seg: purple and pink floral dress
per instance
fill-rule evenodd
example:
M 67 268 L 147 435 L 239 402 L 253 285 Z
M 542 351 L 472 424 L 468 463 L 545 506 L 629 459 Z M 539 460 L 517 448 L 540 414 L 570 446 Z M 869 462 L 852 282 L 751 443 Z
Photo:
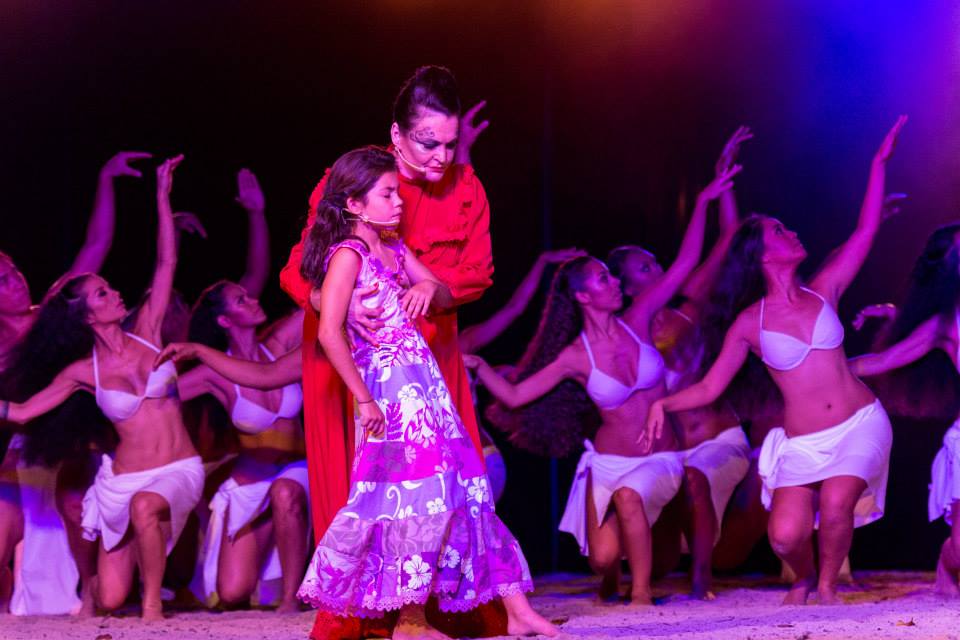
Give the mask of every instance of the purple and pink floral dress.
M 303 600 L 338 615 L 376 617 L 407 604 L 424 604 L 432 594 L 443 611 L 465 611 L 491 599 L 533 590 L 530 573 L 519 544 L 495 513 L 490 487 L 482 462 L 461 421 L 436 362 L 422 335 L 400 308 L 399 301 L 410 285 L 403 266 L 404 246 L 399 242 L 390 245 L 396 256 L 396 267 L 383 264 L 360 240 L 350 238 L 331 247 L 326 261 L 341 247 L 355 251 L 363 260 L 356 287 L 378 284 L 377 292 L 363 300 L 370 307 L 382 306 L 384 326 L 375 333 L 379 344 L 375 347 L 348 330 L 353 358 L 369 390 L 387 419 L 384 437 L 374 438 L 357 426 L 355 455 L 348 501 L 335 517 L 316 550 L 297 595 Z

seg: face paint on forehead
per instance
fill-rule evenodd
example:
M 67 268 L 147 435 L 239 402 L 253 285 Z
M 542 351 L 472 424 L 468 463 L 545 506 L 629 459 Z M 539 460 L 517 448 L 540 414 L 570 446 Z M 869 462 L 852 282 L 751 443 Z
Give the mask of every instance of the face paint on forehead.
M 429 127 L 423 127 L 409 132 L 408 136 L 412 141 L 421 143 L 426 142 L 433 141 L 436 139 L 436 135 L 433 129 Z

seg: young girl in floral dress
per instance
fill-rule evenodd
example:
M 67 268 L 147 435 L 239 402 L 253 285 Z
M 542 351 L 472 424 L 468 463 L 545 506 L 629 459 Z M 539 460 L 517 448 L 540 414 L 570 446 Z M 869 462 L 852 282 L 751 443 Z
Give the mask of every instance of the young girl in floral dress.
M 387 233 L 400 223 L 401 205 L 394 155 L 374 146 L 345 153 L 332 167 L 304 253 L 301 272 L 316 287 L 310 299 L 320 314 L 318 340 L 324 352 L 357 400 L 357 446 L 348 503 L 339 511 L 318 546 L 298 594 L 302 600 L 341 616 L 380 617 L 385 611 L 401 609 L 393 638 L 446 638 L 426 623 L 422 606 L 434 595 L 442 611 L 465 611 L 494 598 L 504 598 L 510 634 L 540 633 L 553 636 L 558 630 L 531 609 L 523 593 L 534 588 L 519 544 L 496 515 L 483 464 L 464 428 L 436 362 L 414 322 L 433 305 L 441 309 L 453 302 L 449 290 L 400 242 Z M 362 340 L 351 328 L 347 312 L 356 288 L 377 287 L 362 303 L 382 310 L 375 345 Z

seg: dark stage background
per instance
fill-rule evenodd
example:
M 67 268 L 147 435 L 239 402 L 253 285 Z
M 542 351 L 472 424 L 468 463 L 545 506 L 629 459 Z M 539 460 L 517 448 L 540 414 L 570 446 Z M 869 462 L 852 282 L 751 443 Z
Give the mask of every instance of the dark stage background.
M 643 244 L 670 261 L 694 196 L 711 175 L 713 162 L 726 136 L 740 123 L 751 125 L 757 136 L 745 146 L 737 191 L 742 209 L 774 213 L 800 232 L 811 254 L 810 268 L 853 229 L 872 153 L 899 112 L 911 117 L 889 171 L 889 189 L 911 194 L 901 216 L 886 223 L 872 255 L 840 311 L 846 320 L 864 303 L 897 300 L 911 263 L 932 227 L 957 218 L 959 7 L 954 2 L 802 1 L 489 1 L 391 0 L 357 3 L 293 2 L 0 0 L 0 188 L 3 225 L 0 248 L 13 256 L 32 284 L 35 298 L 66 268 L 82 241 L 98 166 L 118 149 L 140 149 L 163 155 L 185 152 L 173 195 L 175 208 L 199 213 L 211 233 L 209 241 L 185 240 L 177 286 L 191 298 L 214 279 L 241 275 L 247 231 L 244 214 L 233 202 L 236 170 L 246 165 L 257 173 L 267 197 L 275 273 L 299 232 L 307 196 L 326 166 L 350 147 L 387 141 L 392 97 L 404 78 L 420 63 L 445 63 L 457 73 L 466 105 L 485 97 L 491 125 L 474 148 L 474 161 L 491 201 L 497 283 L 484 299 L 462 311 L 463 324 L 483 318 L 506 300 L 542 247 L 580 246 L 598 255 L 625 241 Z M 856 534 L 853 555 L 855 568 L 933 568 L 946 527 L 926 524 L 926 485 L 945 422 L 897 422 L 886 518 Z M 535 571 L 587 568 L 567 535 L 555 549 L 550 538 L 550 463 L 506 448 L 511 478 L 499 511 L 520 539 Z M 118 234 L 104 273 L 131 301 L 139 296 L 150 275 L 154 244 L 153 179 L 119 182 Z M 515 360 L 532 334 L 542 301 L 539 297 L 525 318 L 484 354 L 495 363 Z M 575 459 L 557 464 L 561 510 Z M 267 308 L 278 313 L 289 304 L 275 284 L 264 297 Z M 848 351 L 862 350 L 864 339 L 849 331 Z

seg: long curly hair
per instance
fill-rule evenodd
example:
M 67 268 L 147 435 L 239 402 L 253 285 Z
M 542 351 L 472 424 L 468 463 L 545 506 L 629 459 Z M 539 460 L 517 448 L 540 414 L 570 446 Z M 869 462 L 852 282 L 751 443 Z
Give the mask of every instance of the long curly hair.
M 932 232 L 912 269 L 905 299 L 892 325 L 879 333 L 874 346 L 883 349 L 906 338 L 922 323 L 933 317 L 937 317 L 943 328 L 954 322 L 960 295 L 960 254 L 956 247 L 957 235 L 960 231 L 960 223 L 953 223 L 941 227 Z M 934 350 L 923 358 L 900 370 L 877 378 L 874 384 L 892 413 L 917 417 L 955 417 L 960 407 L 960 379 L 950 358 L 940 350 Z
M 571 380 L 565 380 L 541 398 L 522 407 L 512 410 L 499 403 L 492 404 L 485 415 L 491 423 L 509 434 L 509 439 L 514 445 L 537 454 L 553 457 L 563 457 L 577 450 L 582 444 L 584 438 L 593 436 L 601 422 L 600 413 L 581 385 Z M 583 329 L 583 314 L 573 294 L 583 290 L 587 275 L 585 267 L 595 259 L 590 257 L 577 257 L 562 263 L 554 276 L 537 331 L 511 379 L 516 383 L 529 377 L 556 359 L 562 350 L 574 341 Z
M 94 333 L 87 320 L 88 311 L 82 289 L 84 284 L 92 274 L 81 274 L 68 279 L 43 302 L 33 325 L 15 349 L 0 383 L 4 397 L 22 402 L 47 386 L 67 366 L 90 355 L 94 345 Z M 25 427 L 26 440 L 25 457 L 28 462 L 52 466 L 68 457 L 85 454 L 93 444 L 104 451 L 112 450 L 116 443 L 116 435 L 111 424 L 98 409 L 92 396 L 77 392 L 57 408 L 29 422 Z
M 753 213 L 742 221 L 732 239 L 729 250 L 716 280 L 703 316 L 702 329 L 704 352 L 698 377 L 702 379 L 719 355 L 727 332 L 738 315 L 765 295 L 766 287 L 762 267 L 764 245 L 762 224 L 765 216 Z M 753 416 L 770 415 L 771 411 L 780 411 L 782 401 L 779 390 L 759 359 L 750 354 L 747 362 L 728 387 L 725 396 L 740 416 L 749 419 Z
M 322 198 L 317 204 L 316 216 L 305 243 L 300 269 L 302 277 L 317 287 L 321 285 L 326 272 L 327 253 L 332 246 L 351 236 L 355 221 L 345 212 L 349 198 L 365 201 L 368 194 L 383 174 L 396 171 L 396 162 L 393 155 L 381 147 L 371 145 L 347 152 L 335 162 L 328 175 Z

